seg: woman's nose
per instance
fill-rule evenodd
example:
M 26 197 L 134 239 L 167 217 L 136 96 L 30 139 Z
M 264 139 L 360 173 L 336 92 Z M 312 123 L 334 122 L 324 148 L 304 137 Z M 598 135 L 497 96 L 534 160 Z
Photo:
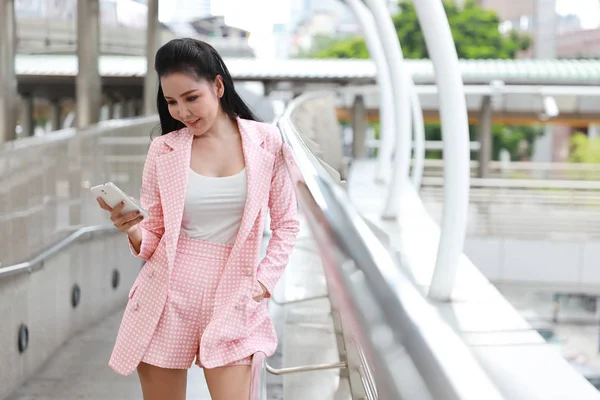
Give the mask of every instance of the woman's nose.
M 185 119 L 189 117 L 191 115 L 188 108 L 186 106 L 182 105 L 180 105 L 179 108 L 179 115 L 181 119 Z

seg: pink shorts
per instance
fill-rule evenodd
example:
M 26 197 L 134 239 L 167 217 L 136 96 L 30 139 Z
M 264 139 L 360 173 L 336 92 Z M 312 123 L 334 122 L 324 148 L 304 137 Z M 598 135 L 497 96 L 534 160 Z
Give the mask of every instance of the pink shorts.
M 214 306 L 215 292 L 224 268 L 232 246 L 208 242 L 184 237 L 179 237 L 175 267 L 171 275 L 169 292 L 166 304 L 151 342 L 142 362 L 163 368 L 176 369 L 187 369 L 191 367 L 195 359 L 198 366 L 202 368 L 200 361 L 199 346 L 202 335 L 212 317 Z M 251 356 L 227 365 L 251 365 L 252 360 Z

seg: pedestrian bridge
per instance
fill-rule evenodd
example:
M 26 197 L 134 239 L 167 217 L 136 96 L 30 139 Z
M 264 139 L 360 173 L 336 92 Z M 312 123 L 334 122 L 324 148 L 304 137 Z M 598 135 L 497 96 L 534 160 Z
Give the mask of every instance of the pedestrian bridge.
M 441 232 L 416 189 L 409 183 L 400 194 L 397 219 L 381 219 L 387 186 L 375 183 L 373 163 L 363 159 L 351 163 L 348 175 L 331 156 L 340 132 L 331 95 L 308 93 L 291 102 L 277 121 L 285 141 L 293 148 L 297 164 L 289 165 L 302 213 L 302 230 L 290 263 L 270 305 L 280 339 L 277 355 L 257 367 L 254 398 L 324 399 L 597 399 L 600 393 L 520 316 L 464 253 L 459 257 L 455 282 L 450 298 L 441 300 L 430 295 Z M 106 366 L 128 291 L 142 265 L 129 255 L 126 240 L 106 223 L 106 215 L 97 206 L 88 189 L 94 183 L 112 180 L 129 193 L 139 193 L 142 166 L 157 117 L 109 121 L 81 130 L 67 130 L 42 138 L 29 138 L 9 143 L 0 154 L 3 189 L 1 237 L 0 302 L 1 336 L 0 399 L 140 398 L 136 377 L 121 378 Z M 195 368 L 189 375 L 189 398 L 209 399 L 201 374 Z M 270 238 L 266 226 L 265 243 Z
M 534 179 L 505 182 L 470 178 L 467 106 L 461 70 L 440 1 L 421 0 L 415 3 L 431 58 L 429 75 L 436 87 L 420 88 L 435 96 L 442 122 L 444 161 L 442 174 L 425 176 L 423 113 L 414 77 L 404 62 L 389 15 L 382 2 L 346 0 L 362 26 L 372 60 L 362 84 L 377 81 L 382 136 L 376 160 L 362 158 L 366 137 L 357 117 L 352 143 L 355 158 L 346 158 L 333 93 L 312 91 L 301 85 L 302 94 L 285 104 L 273 103 L 277 124 L 297 161 L 286 166 L 294 183 L 301 214 L 301 231 L 291 259 L 269 305 L 280 342 L 274 357 L 256 356 L 250 400 L 280 399 L 485 400 L 600 400 L 598 376 L 562 356 L 561 344 L 546 341 L 539 328 L 526 320 L 498 287 L 517 282 L 598 297 L 600 290 L 597 257 L 598 186 L 594 181 L 566 180 L 542 183 Z M 137 376 L 122 377 L 112 373 L 107 364 L 130 288 L 144 264 L 130 255 L 126 241 L 109 223 L 88 189 L 99 182 L 112 181 L 134 196 L 140 191 L 142 167 L 158 117 L 124 118 L 130 111 L 97 124 L 103 84 L 135 84 L 122 101 L 141 98 L 143 65 L 109 64 L 125 71 L 139 71 L 128 78 L 99 79 L 97 29 L 78 29 L 78 68 L 72 58 L 61 66 L 68 74 L 24 74 L 23 60 L 42 67 L 35 55 L 15 61 L 13 0 L 0 2 L 2 54 L 0 84 L 5 95 L 0 101 L 0 264 L 0 399 L 141 399 Z M 17 84 L 53 94 L 53 127 L 58 128 L 62 108 L 57 99 L 77 93 L 77 126 L 32 138 L 33 93 L 24 99 L 25 139 L 14 140 Z M 580 63 L 595 72 L 564 81 L 550 93 L 538 93 L 536 87 L 518 87 L 499 94 L 502 101 L 527 93 L 540 101 L 526 110 L 552 118 L 559 111 L 549 97 L 570 96 L 576 88 L 581 101 L 566 100 L 570 111 L 597 110 L 598 92 L 586 87 L 598 81 L 598 63 Z M 473 69 L 472 95 L 483 97 L 482 117 L 490 127 L 493 101 L 499 88 Z M 199 369 L 192 368 L 188 380 L 188 399 L 204 400 L 210 398 Z M 155 52 L 158 2 L 150 0 L 146 66 Z M 78 28 L 98 23 L 98 9 L 79 1 Z M 144 74 L 145 114 L 154 109 L 156 77 Z M 488 168 L 489 135 L 482 134 L 482 164 Z M 249 75 L 255 62 L 244 60 L 236 68 Z M 317 83 L 327 90 L 335 78 L 318 76 Z M 536 84 L 556 83 L 556 77 L 543 77 Z M 264 245 L 270 238 L 269 226 L 264 226 Z

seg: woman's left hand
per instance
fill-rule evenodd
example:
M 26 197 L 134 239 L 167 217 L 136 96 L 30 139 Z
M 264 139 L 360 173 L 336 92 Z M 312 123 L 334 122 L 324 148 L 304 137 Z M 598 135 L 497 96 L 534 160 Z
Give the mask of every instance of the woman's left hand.
M 263 290 L 263 293 L 259 296 L 253 297 L 253 300 L 257 302 L 261 302 L 264 299 L 267 292 L 267 290 L 265 286 L 260 282 L 258 282 Z

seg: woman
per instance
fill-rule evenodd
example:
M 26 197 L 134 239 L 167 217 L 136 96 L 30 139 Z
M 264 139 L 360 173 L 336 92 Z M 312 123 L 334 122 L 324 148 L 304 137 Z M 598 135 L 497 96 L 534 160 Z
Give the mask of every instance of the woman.
M 137 369 L 145 400 L 185 400 L 187 373 L 193 362 L 202 367 L 213 400 L 248 399 L 251 379 L 250 366 L 254 354 L 260 351 L 270 355 L 276 350 L 277 338 L 264 300 L 270 296 L 288 261 L 298 230 L 295 195 L 285 162 L 293 162 L 290 149 L 284 144 L 276 127 L 259 122 L 235 91 L 232 79 L 220 56 L 210 45 L 193 39 L 175 39 L 160 48 L 155 58 L 155 68 L 160 79 L 157 102 L 162 134 L 152 141 L 144 167 L 140 202 L 150 215 L 146 220 L 133 213 L 121 215 L 122 204 L 112 209 L 99 199 L 100 206 L 110 212 L 112 222 L 128 236 L 132 253 L 147 262 L 133 285 L 109 365 L 119 374 L 128 375 Z M 262 234 L 268 208 L 270 212 L 272 235 L 264 258 L 259 262 Z

